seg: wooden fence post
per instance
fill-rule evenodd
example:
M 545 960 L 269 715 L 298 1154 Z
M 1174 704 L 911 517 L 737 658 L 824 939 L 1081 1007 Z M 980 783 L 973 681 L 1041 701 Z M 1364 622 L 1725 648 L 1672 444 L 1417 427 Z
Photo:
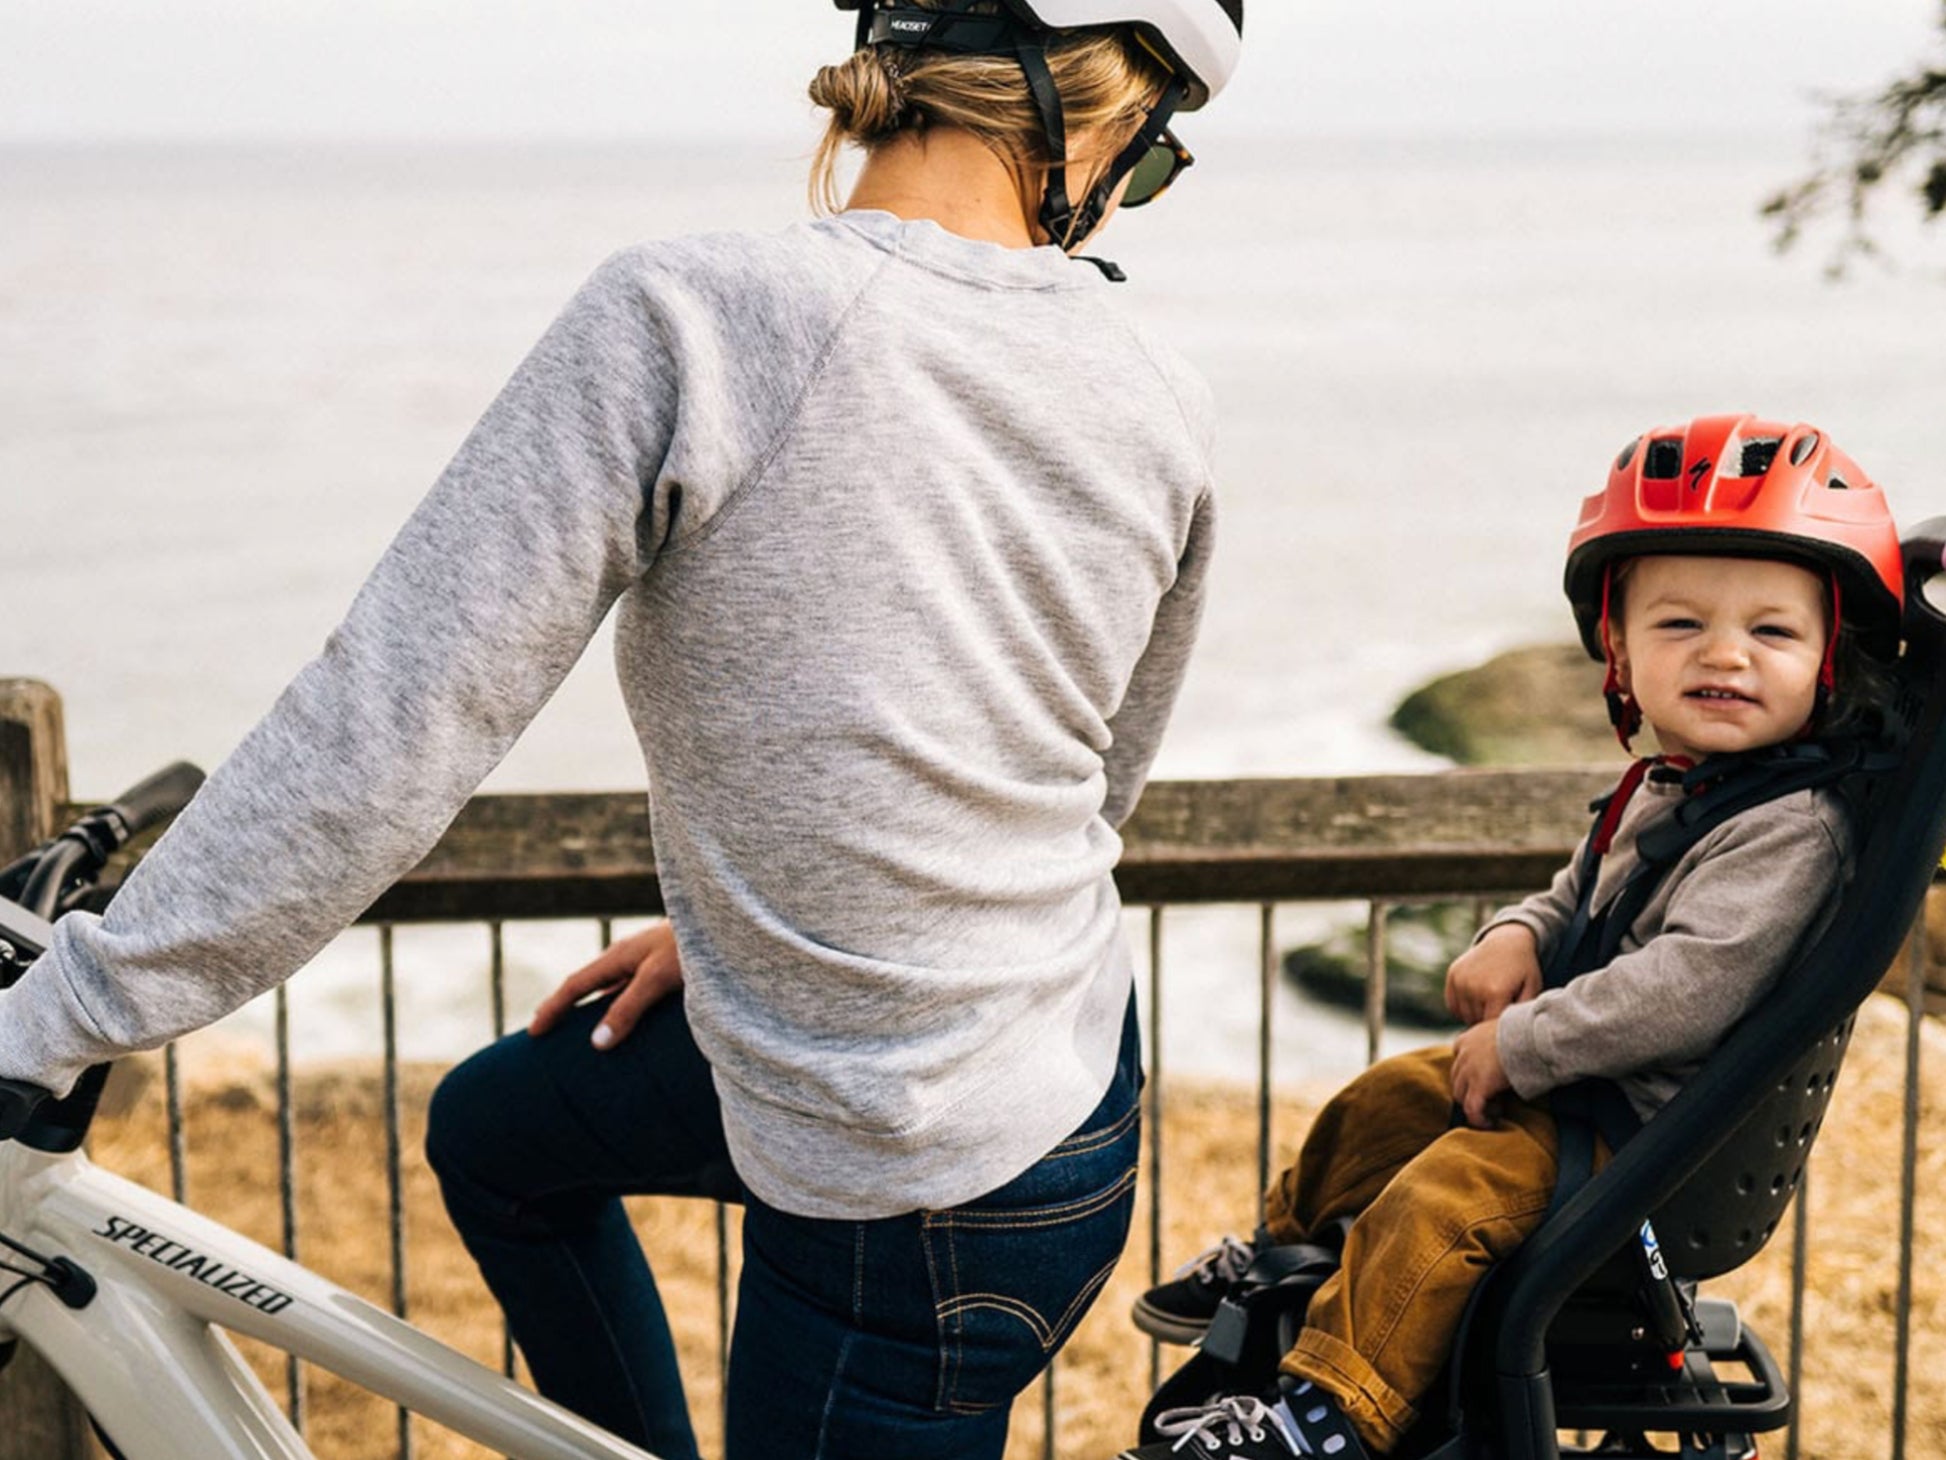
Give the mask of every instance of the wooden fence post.
M 55 820 L 69 796 L 63 712 L 59 695 L 48 685 L 32 679 L 0 678 L 0 858 L 11 858 L 53 833 Z
M 0 679 L 0 863 L 4 863 L 51 834 L 69 794 L 61 699 L 51 687 L 30 679 Z M 0 1460 L 92 1460 L 99 1455 L 83 1408 L 39 1356 L 21 1348 L 0 1373 Z

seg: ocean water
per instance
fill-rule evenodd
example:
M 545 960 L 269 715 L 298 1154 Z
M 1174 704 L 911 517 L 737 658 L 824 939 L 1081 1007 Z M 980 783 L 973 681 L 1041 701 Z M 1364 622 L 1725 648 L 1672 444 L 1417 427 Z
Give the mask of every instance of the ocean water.
M 1578 497 L 1597 488 L 1614 449 L 1648 425 L 1740 408 L 1822 423 L 1883 481 L 1906 520 L 1946 511 L 1946 284 L 1937 240 L 1895 218 L 1884 229 L 1898 265 L 1824 279 L 1825 239 L 1783 258 L 1772 253 L 1756 204 L 1803 165 L 1787 138 L 1322 141 L 1214 145 L 1163 203 L 1115 221 L 1101 247 L 1131 272 L 1126 303 L 1205 370 L 1221 405 L 1221 544 L 1201 648 L 1156 772 L 1165 776 L 1356 773 L 1440 765 L 1384 728 L 1393 703 L 1420 680 L 1516 643 L 1567 636 L 1558 565 Z M 804 215 L 803 157 L 785 143 L 769 149 L 0 150 L 0 674 L 46 678 L 65 696 L 76 792 L 105 795 L 171 757 L 218 761 L 328 633 L 368 567 L 507 374 L 587 271 L 621 244 L 702 228 L 783 226 Z M 1177 1065 L 1219 1069 L 1255 1044 L 1256 913 L 1183 911 L 1168 918 L 1170 984 Z M 488 789 L 616 789 L 642 781 L 602 638 L 491 781 Z M 407 929 L 399 940 L 408 1053 L 453 1054 L 487 1032 L 454 992 L 482 963 L 483 934 Z M 302 1052 L 334 1053 L 372 1041 L 370 935 L 355 933 L 297 982 Z M 1287 998 L 1279 1013 L 1279 1071 L 1334 1076 L 1363 1059 L 1354 1023 Z M 592 947 L 591 930 L 535 927 L 510 934 L 517 1008 Z M 1295 938 L 1327 914 L 1280 912 L 1279 938 Z

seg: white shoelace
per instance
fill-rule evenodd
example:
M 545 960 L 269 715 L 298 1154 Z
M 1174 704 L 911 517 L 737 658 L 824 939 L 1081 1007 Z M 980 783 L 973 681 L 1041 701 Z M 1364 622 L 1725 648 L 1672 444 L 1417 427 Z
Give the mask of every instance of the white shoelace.
M 1179 1278 L 1195 1275 L 1201 1275 L 1218 1282 L 1231 1283 L 1240 1279 L 1256 1255 L 1254 1246 L 1226 1233 L 1218 1245 L 1200 1254 L 1175 1271 L 1173 1277 Z
M 1252 1396 L 1226 1396 L 1207 1405 L 1163 1411 L 1154 1419 L 1157 1432 L 1165 1436 L 1177 1436 L 1171 1450 L 1180 1451 L 1198 1440 L 1207 1451 L 1218 1451 L 1224 1443 L 1240 1445 L 1246 1437 L 1260 1443 L 1273 1433 L 1293 1456 L 1306 1453 L 1280 1410 Z

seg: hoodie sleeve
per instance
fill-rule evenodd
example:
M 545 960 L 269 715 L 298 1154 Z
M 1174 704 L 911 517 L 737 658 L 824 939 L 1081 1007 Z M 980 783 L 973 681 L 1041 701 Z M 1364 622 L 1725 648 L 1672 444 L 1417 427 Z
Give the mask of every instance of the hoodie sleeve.
M 1621 1077 L 1656 1068 L 1685 1066 L 1703 1058 L 1772 987 L 1800 942 L 1834 907 L 1848 863 L 1841 825 L 1807 809 L 1810 798 L 1793 798 L 1760 806 L 1718 828 L 1673 871 L 1665 893 L 1642 916 L 1657 923 L 1648 937 L 1607 964 L 1501 1014 L 1497 1048 L 1516 1094 L 1530 1100 L 1558 1086 L 1589 1076 Z
M 166 1041 L 227 1013 L 296 970 L 424 855 L 573 665 L 615 599 L 645 570 L 680 500 L 658 481 L 675 414 L 682 368 L 638 268 L 620 255 L 591 278 L 527 357 L 381 559 L 335 632 L 126 882 L 106 915 L 61 918 L 50 948 L 0 1000 L 0 1073 L 64 1091 L 88 1064 Z

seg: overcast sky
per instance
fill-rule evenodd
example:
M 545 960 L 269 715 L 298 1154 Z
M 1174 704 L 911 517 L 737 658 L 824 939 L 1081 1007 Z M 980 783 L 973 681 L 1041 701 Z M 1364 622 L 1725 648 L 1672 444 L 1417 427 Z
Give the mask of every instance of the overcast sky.
M 802 136 L 810 125 L 802 88 L 816 65 L 846 50 L 851 20 L 823 0 L 706 0 L 686 6 L 666 0 L 0 0 L 0 141 L 381 139 L 620 139 Z M 1938 47 L 1939 0 L 1253 0 L 1243 72 L 1198 133 L 1496 133 L 1558 129 L 1601 132 L 1699 129 L 1804 133 L 1814 115 L 1813 94 L 1872 87 Z

